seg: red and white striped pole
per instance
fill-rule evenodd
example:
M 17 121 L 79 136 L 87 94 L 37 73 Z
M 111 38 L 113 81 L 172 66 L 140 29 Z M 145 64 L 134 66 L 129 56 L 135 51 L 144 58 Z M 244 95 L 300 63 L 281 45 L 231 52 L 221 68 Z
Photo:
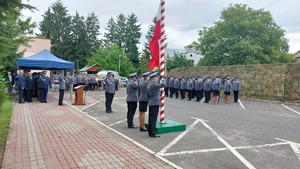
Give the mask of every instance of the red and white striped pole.
M 164 79 L 165 75 L 165 45 L 166 47 L 165 42 L 166 44 L 165 39 L 165 0 L 161 0 L 160 7 L 160 11 L 159 11 L 161 15 L 161 30 L 160 45 L 159 43 L 160 49 L 160 74 Z M 161 94 L 161 103 L 162 103 L 160 107 L 160 123 L 165 123 L 165 115 L 164 117 L 165 109 L 164 110 L 165 102 L 165 93 L 164 88 L 161 88 L 160 92 Z

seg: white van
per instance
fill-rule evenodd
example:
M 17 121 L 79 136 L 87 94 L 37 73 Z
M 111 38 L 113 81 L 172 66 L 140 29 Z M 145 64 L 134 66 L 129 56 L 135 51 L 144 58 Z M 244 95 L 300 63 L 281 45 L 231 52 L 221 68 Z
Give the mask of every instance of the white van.
M 98 76 L 102 76 L 102 77 L 107 75 L 108 72 L 112 72 L 114 75 L 114 77 L 119 77 L 119 73 L 115 71 L 109 70 L 102 70 L 98 72 L 97 75 Z

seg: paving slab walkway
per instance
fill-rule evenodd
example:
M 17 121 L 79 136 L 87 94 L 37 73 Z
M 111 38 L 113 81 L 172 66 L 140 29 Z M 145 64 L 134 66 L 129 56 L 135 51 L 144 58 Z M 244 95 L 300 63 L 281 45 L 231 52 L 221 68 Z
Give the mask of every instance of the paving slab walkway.
M 95 169 L 106 168 L 174 168 L 173 167 L 154 155 L 114 131 L 103 124 L 91 118 L 80 111 L 68 105 L 64 106 L 58 106 L 56 94 L 49 94 L 47 104 L 37 102 L 21 104 L 15 103 L 10 127 L 11 127 L 5 149 L 4 159 L 1 168 L 6 169 L 66 169 L 93 168 Z

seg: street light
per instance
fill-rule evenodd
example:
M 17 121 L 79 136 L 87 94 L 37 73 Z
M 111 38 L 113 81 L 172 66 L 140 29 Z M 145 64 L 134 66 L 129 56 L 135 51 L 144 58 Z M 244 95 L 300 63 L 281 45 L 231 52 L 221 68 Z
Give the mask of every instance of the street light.
M 119 58 L 119 72 L 118 72 L 120 75 L 120 63 L 121 55 Z
M 77 60 L 77 76 L 79 73 L 79 60 L 77 58 L 76 62 Z

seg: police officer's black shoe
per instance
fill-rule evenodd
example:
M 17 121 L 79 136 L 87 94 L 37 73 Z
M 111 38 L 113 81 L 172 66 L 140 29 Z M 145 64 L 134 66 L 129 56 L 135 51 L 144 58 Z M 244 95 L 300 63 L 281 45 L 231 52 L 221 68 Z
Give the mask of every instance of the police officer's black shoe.
M 134 129 L 139 128 L 137 126 L 133 125 L 132 126 L 128 126 L 128 128 L 130 128 Z
M 157 135 L 148 135 L 151 137 L 155 138 L 159 138 L 161 136 Z
M 142 128 L 140 128 L 140 129 L 141 132 L 145 132 L 149 130 Z
M 114 111 L 106 111 L 106 113 L 112 113 Z

